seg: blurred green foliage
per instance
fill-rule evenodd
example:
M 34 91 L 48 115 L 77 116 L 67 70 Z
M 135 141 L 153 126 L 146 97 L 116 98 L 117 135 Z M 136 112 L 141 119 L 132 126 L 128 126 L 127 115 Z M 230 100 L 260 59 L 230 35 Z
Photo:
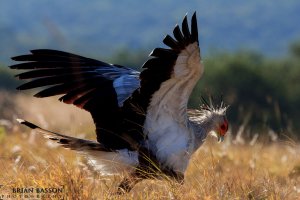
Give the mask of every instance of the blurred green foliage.
M 15 77 L 14 79 L 13 71 L 6 67 L 4 66 L 5 65 L 0 63 L 0 90 L 13 90 L 17 87 L 18 81 Z
M 228 113 L 228 117 L 233 127 L 233 132 L 236 132 L 241 124 L 245 125 L 249 128 L 251 133 L 256 133 L 270 128 L 275 131 L 286 135 L 299 132 L 300 128 L 300 83 L 300 41 L 292 44 L 290 48 L 290 54 L 284 57 L 276 58 L 266 57 L 255 52 L 247 51 L 241 51 L 234 53 L 218 53 L 203 59 L 205 67 L 204 75 L 196 87 L 192 95 L 189 103 L 191 108 L 198 108 L 201 103 L 201 96 L 212 96 L 216 100 L 223 96 L 224 102 L 230 106 Z M 127 49 L 122 49 L 118 51 L 107 60 L 112 63 L 115 63 L 135 68 L 136 66 L 140 67 L 147 58 L 148 53 L 143 50 L 137 52 L 133 52 Z M 17 80 L 13 77 L 12 72 L 5 67 L 0 67 L 0 88 L 13 91 L 17 84 Z
M 294 132 L 293 128 L 300 129 L 300 121 L 298 117 L 300 114 L 299 106 L 300 108 L 300 86 L 299 82 L 300 78 L 300 69 L 299 62 L 300 58 L 294 54 L 286 58 L 266 58 L 259 54 L 245 51 L 243 51 L 233 54 L 227 54 L 225 53 L 213 56 L 204 60 L 205 68 L 205 74 L 197 86 L 193 94 L 190 102 L 191 106 L 196 107 L 199 102 L 199 96 L 206 95 L 217 97 L 223 95 L 225 103 L 230 105 L 228 112 L 229 117 L 232 123 L 238 126 L 243 123 L 248 123 L 248 128 L 252 129 L 252 133 L 264 129 L 271 128 L 277 132 L 281 132 L 287 134 Z M 247 116 L 249 117 L 249 121 L 245 121 Z

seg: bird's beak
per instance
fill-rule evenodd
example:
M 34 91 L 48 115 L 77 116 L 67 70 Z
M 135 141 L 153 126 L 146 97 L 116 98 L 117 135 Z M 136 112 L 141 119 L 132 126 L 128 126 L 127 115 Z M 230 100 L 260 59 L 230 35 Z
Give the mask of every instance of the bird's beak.
M 213 131 L 211 133 L 213 137 L 216 137 L 218 142 L 219 142 L 219 143 L 224 141 L 224 135 L 221 135 L 219 132 Z
M 217 138 L 219 143 L 224 141 L 224 136 L 219 134 L 218 134 Z

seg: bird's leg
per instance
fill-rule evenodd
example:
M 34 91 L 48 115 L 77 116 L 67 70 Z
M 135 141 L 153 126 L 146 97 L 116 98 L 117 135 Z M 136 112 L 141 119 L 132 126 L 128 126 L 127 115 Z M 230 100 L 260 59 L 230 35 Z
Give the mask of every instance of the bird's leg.
M 176 175 L 174 177 L 177 182 L 181 185 L 185 184 L 184 183 L 184 174 L 180 173 L 176 173 Z
M 121 183 L 120 183 L 118 187 L 117 194 L 122 195 L 120 194 L 124 194 L 130 192 L 133 187 L 140 181 L 143 179 L 138 177 L 139 176 L 134 175 L 133 176 L 127 177 L 123 179 Z
M 180 172 L 172 170 L 173 169 L 166 168 L 162 170 L 164 174 L 168 175 L 170 177 L 174 179 L 172 180 L 174 180 L 181 185 L 185 184 L 184 183 L 184 174 Z

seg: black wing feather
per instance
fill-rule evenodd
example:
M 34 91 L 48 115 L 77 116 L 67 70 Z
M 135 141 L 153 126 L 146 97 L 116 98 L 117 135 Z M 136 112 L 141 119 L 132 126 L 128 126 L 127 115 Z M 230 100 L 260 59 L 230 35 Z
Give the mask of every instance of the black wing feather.
M 191 43 L 190 42 L 191 35 L 189 29 L 188 25 L 187 16 L 185 16 L 183 21 L 182 24 L 182 31 L 184 36 L 184 40 L 186 43 L 187 44 Z
M 23 70 L 32 69 L 45 69 L 62 68 L 69 68 L 73 69 L 74 68 L 91 67 L 91 63 L 87 62 L 70 62 L 52 61 L 33 61 L 35 62 L 30 62 L 22 63 L 10 66 L 11 69 L 25 69 Z M 98 66 L 100 65 L 96 65 L 94 66 Z
M 172 60 L 177 58 L 177 53 L 174 51 L 170 49 L 159 48 L 155 48 L 151 53 L 150 56 L 157 57 L 162 57 L 166 59 L 172 59 Z
M 97 83 L 101 84 L 101 81 L 98 80 L 98 77 L 95 77 L 94 80 L 91 80 L 91 79 L 85 83 L 86 82 L 75 82 L 77 81 L 65 83 L 58 85 L 53 86 L 43 90 L 34 95 L 36 97 L 46 97 L 64 94 L 67 93 L 71 93 L 74 91 L 76 91 L 74 95 L 82 94 L 89 89 L 97 87 Z
M 197 41 L 199 45 L 198 35 L 198 31 L 197 22 L 196 13 L 194 13 L 192 17 L 191 24 L 191 40 L 193 41 Z
M 181 47 L 185 47 L 185 43 L 186 43 L 184 39 L 184 37 L 180 29 L 179 25 L 176 25 L 173 31 L 174 36 L 176 40 L 177 40 Z
M 38 49 L 36 50 L 31 50 L 32 54 L 13 57 L 10 59 L 17 61 L 39 61 L 44 62 L 42 61 L 53 62 L 67 62 L 78 63 L 76 62 L 83 63 L 88 63 L 89 65 L 108 66 L 109 64 L 104 62 L 88 58 L 74 54 L 56 50 L 44 49 Z
M 97 77 L 99 77 L 99 75 L 97 75 L 93 72 L 85 72 L 83 73 L 77 74 L 57 75 L 58 76 L 45 77 L 33 80 L 18 87 L 17 89 L 20 90 L 24 90 L 31 89 L 39 87 L 54 85 L 58 84 L 62 84 L 69 81 L 66 80 L 70 80 L 70 82 L 74 82 L 74 85 L 72 86 L 76 87 L 77 86 L 76 83 L 81 82 L 90 81 L 88 80 Z
M 172 49 L 176 49 L 177 51 L 177 49 L 180 50 L 180 49 L 178 49 L 178 48 L 179 44 L 176 40 L 175 40 L 169 35 L 168 35 L 164 38 L 163 43 Z
M 83 69 L 81 68 L 76 69 L 72 68 L 61 68 L 43 69 L 39 69 L 27 72 L 21 73 L 14 76 L 18 78 L 21 79 L 29 79 L 45 77 L 55 76 L 73 74 L 71 75 L 76 75 L 80 74 L 84 72 L 94 73 L 94 70 L 98 68 L 96 67 L 87 67 Z

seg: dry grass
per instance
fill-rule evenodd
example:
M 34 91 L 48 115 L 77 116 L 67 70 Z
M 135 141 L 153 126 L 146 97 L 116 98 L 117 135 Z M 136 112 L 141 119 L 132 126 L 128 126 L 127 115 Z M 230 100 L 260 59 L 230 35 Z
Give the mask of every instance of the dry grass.
M 14 125 L 4 132 L 3 127 L 0 131 L 0 165 L 1 169 L 0 178 L 0 195 L 12 193 L 12 188 L 18 188 L 42 187 L 47 188 L 64 186 L 66 199 L 298 199 L 300 195 L 300 145 L 289 141 L 279 141 L 269 144 L 258 142 L 252 145 L 246 144 L 233 144 L 229 139 L 221 144 L 217 144 L 215 139 L 211 138 L 194 154 L 187 171 L 184 185 L 179 185 L 174 182 L 165 179 L 159 180 L 147 180 L 140 183 L 128 194 L 121 196 L 114 195 L 116 188 L 122 177 L 105 177 L 87 170 L 82 158 L 72 151 L 51 145 L 47 140 L 27 129 L 20 129 L 18 125 Z M 17 96 L 16 100 L 19 112 L 19 116 L 25 118 L 52 130 L 75 136 L 95 139 L 91 117 L 86 113 L 70 106 L 63 105 L 54 99 L 43 100 Z M 71 122 L 76 125 L 70 127 Z M 51 199 L 57 199 L 53 195 Z

